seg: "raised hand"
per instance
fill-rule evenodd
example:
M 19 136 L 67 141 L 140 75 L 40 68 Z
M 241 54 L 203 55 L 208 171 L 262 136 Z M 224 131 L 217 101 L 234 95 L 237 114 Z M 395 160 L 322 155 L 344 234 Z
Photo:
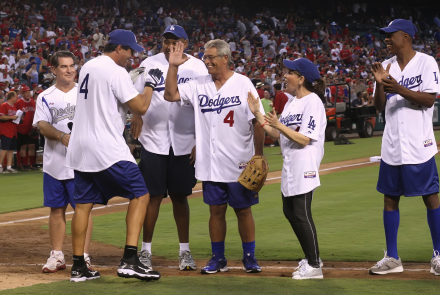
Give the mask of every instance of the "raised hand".
M 189 57 L 183 54 L 185 44 L 179 41 L 178 41 L 175 46 L 171 45 L 170 44 L 169 50 L 170 48 L 169 59 L 169 65 L 177 67 L 189 60 Z
M 386 69 L 384 69 L 381 63 L 377 62 L 372 65 L 372 72 L 376 81 L 376 83 L 381 84 L 383 80 L 388 78 L 389 74 L 390 66 L 391 68 L 391 63 L 388 64 Z
M 259 102 L 259 98 L 255 98 L 251 91 L 248 92 L 248 97 L 247 99 L 249 108 L 254 115 L 259 111 L 260 107 Z
M 275 108 L 273 108 L 272 112 L 268 112 L 265 116 L 264 114 L 265 121 L 269 124 L 268 125 L 276 129 L 279 129 L 281 123 L 279 122 Z

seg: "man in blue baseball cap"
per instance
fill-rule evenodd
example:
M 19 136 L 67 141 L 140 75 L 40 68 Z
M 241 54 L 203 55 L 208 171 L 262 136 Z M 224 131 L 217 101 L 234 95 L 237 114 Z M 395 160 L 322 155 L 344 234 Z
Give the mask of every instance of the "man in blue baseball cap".
M 112 31 L 109 35 L 109 43 L 114 44 L 125 46 L 128 46 L 135 51 L 140 52 L 144 51 L 144 49 L 142 46 L 138 45 L 135 34 L 131 31 L 119 29 Z
M 164 100 L 164 87 L 165 81 L 161 80 L 153 96 L 148 115 L 140 116 L 133 114 L 131 125 L 133 137 L 138 138 L 142 145 L 141 160 L 139 166 L 150 194 L 150 201 L 144 223 L 142 243 L 142 248 L 139 258 L 146 268 L 152 268 L 152 239 L 162 200 L 168 194 L 173 204 L 173 214 L 175 219 L 179 241 L 179 270 L 195 270 L 196 266 L 189 247 L 189 235 L 190 213 L 187 197 L 191 194 L 195 184 L 194 157 L 195 148 L 194 133 L 194 112 L 192 106 L 179 107 L 175 104 L 172 105 Z M 163 33 L 163 51 L 146 59 L 141 63 L 140 67 L 145 69 L 158 68 L 166 75 L 169 68 L 170 47 L 175 47 L 179 41 L 188 46 L 188 37 L 182 26 L 172 25 L 167 27 Z M 197 77 L 209 74 L 202 60 L 182 53 L 183 57 L 188 59 L 184 66 L 180 67 L 178 73 L 179 77 L 178 84 L 184 83 Z M 134 85 L 141 91 L 144 83 L 144 78 L 140 77 Z M 174 126 L 171 129 L 165 126 Z
M 431 143 L 435 141 L 432 123 L 436 95 L 440 92 L 440 85 L 438 80 L 440 75 L 437 63 L 433 57 L 421 52 L 414 51 L 412 44 L 417 29 L 409 20 L 397 19 L 378 31 L 382 34 L 386 34 L 385 42 L 388 50 L 392 57 L 381 63 L 377 62 L 372 65 L 372 70 L 375 80 L 374 105 L 379 112 L 385 111 L 385 119 L 386 123 L 383 135 L 379 175 L 376 190 L 384 195 L 383 222 L 385 232 L 386 248 L 384 258 L 378 261 L 374 266 L 370 268 L 369 273 L 382 275 L 392 273 L 399 273 L 404 271 L 402 260 L 398 252 L 397 239 L 400 221 L 399 203 L 402 195 L 406 197 L 414 197 L 421 196 L 426 207 L 427 222 L 431 233 L 432 243 L 431 274 L 440 275 L 440 203 L 438 195 L 439 189 L 439 178 L 435 158 L 437 147 Z

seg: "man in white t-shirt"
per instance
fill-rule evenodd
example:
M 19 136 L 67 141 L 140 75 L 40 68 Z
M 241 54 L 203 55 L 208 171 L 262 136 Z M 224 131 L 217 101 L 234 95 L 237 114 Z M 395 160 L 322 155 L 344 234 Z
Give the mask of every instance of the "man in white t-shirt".
M 209 75 L 199 77 L 183 84 L 177 84 L 177 75 L 179 68 L 190 59 L 183 55 L 184 44 L 180 42 L 170 48 L 169 67 L 166 80 L 164 98 L 169 101 L 179 102 L 183 107 L 189 103 L 194 107 L 196 142 L 196 179 L 203 181 L 203 194 L 204 202 L 210 206 L 210 219 L 209 224 L 212 252 L 212 258 L 201 270 L 201 274 L 210 274 L 228 270 L 227 261 L 224 255 L 225 248 L 226 224 L 225 214 L 228 204 L 233 208 L 238 220 L 238 225 L 243 247 L 243 263 L 245 271 L 249 273 L 262 272 L 255 257 L 255 227 L 251 207 L 259 202 L 258 194 L 246 189 L 237 181 L 242 170 L 253 155 L 263 155 L 264 132 L 248 108 L 247 101 L 247 96 L 250 91 L 257 97 L 257 92 L 251 81 L 246 77 L 229 70 L 231 55 L 229 46 L 226 42 L 217 39 L 208 42 L 205 46 L 206 51 L 203 59 L 208 70 Z M 265 111 L 260 102 L 261 112 Z
M 377 190 L 384 195 L 383 221 L 387 248 L 384 258 L 369 270 L 370 274 L 383 274 L 404 272 L 402 262 L 397 249 L 397 236 L 400 220 L 399 204 L 401 196 L 412 197 L 421 196 L 427 209 L 427 219 L 431 234 L 433 249 L 430 272 L 440 276 L 440 203 L 438 195 L 439 189 L 439 178 L 435 158 L 438 151 L 434 135 L 432 122 L 435 100 L 440 91 L 439 79 L 440 75 L 437 63 L 433 57 L 413 50 L 412 44 L 417 28 L 410 20 L 396 19 L 386 27 L 379 30 L 380 34 L 386 34 L 385 42 L 388 50 L 393 57 L 381 63 L 374 63 L 372 71 L 376 81 L 374 95 L 375 106 L 378 111 L 385 111 L 386 123 L 382 141 L 381 160 Z
M 74 181 L 75 187 L 74 198 L 77 204 L 72 223 L 73 264 L 71 274 L 71 281 L 75 282 L 98 278 L 86 270 L 83 256 L 84 242 L 89 214 L 94 204 L 107 204 L 108 200 L 118 195 L 130 200 L 126 216 L 127 229 L 125 250 L 117 271 L 118 276 L 128 278 L 137 278 L 143 280 L 159 279 L 161 274 L 144 268 L 137 255 L 137 245 L 149 200 L 149 194 L 139 169 L 123 136 L 128 109 L 135 114 L 144 115 L 150 105 L 152 93 L 163 74 L 154 68 L 146 74 L 144 89 L 141 94 L 136 90 L 125 68 L 129 59 L 133 59 L 134 51 L 140 52 L 145 49 L 138 45 L 133 31 L 117 30 L 110 33 L 110 40 L 105 46 L 103 55 L 88 62 L 82 67 L 78 81 L 78 95 L 74 123 L 66 158 L 66 166 L 74 170 Z
M 44 206 L 50 207 L 49 222 L 49 227 L 52 250 L 49 258 L 43 268 L 43 272 L 52 273 L 66 268 L 64 256 L 62 251 L 66 228 L 65 212 L 68 204 L 75 208 L 75 202 L 73 198 L 74 190 L 74 171 L 64 166 L 66 151 L 69 144 L 70 134 L 69 124 L 71 124 L 75 115 L 75 109 L 77 94 L 77 86 L 74 80 L 76 73 L 74 65 L 75 56 L 70 51 L 57 51 L 50 60 L 57 82 L 38 96 L 36 103 L 36 109 L 33 122 L 33 127 L 38 127 L 41 133 L 46 138 L 43 159 L 43 182 Z M 84 248 L 84 258 L 88 268 L 92 271 L 90 267 L 89 249 L 93 224 L 90 216 L 87 229 L 86 240 Z
M 169 195 L 173 204 L 173 212 L 178 234 L 180 246 L 179 259 L 179 270 L 196 270 L 196 265 L 189 249 L 189 234 L 190 212 L 187 197 L 192 194 L 192 189 L 196 183 L 194 166 L 195 152 L 194 108 L 189 103 L 181 107 L 177 103 L 170 103 L 164 100 L 163 96 L 164 92 L 165 80 L 161 79 L 154 91 L 149 111 L 143 116 L 133 115 L 131 125 L 134 138 L 138 138 L 143 147 L 139 166 L 150 194 L 150 201 L 144 223 L 142 248 L 139 259 L 146 267 L 151 268 L 151 245 L 155 226 L 159 213 L 160 205 L 163 198 Z M 188 37 L 184 29 L 177 25 L 170 25 L 163 33 L 163 49 L 161 53 L 146 59 L 141 63 L 140 68 L 144 67 L 147 73 L 150 69 L 158 68 L 166 75 L 168 69 L 169 47 L 180 41 L 187 46 L 188 42 Z M 206 76 L 208 72 L 203 62 L 189 55 L 189 60 L 179 68 L 178 77 L 178 84 L 182 84 L 199 76 Z M 143 90 L 145 82 L 143 77 L 139 77 L 134 85 L 139 92 Z

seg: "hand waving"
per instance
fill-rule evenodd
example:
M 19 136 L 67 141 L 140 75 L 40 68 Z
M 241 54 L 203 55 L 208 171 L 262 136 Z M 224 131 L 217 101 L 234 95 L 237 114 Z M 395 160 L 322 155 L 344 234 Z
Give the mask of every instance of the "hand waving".
M 177 67 L 189 60 L 189 57 L 183 54 L 184 49 L 184 45 L 183 43 L 179 41 L 175 46 L 171 45 L 170 44 L 169 65 Z

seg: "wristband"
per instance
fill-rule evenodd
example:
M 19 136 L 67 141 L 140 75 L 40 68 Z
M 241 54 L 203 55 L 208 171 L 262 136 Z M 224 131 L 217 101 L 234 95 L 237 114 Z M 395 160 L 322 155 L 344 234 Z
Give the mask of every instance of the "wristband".
M 144 87 L 151 87 L 154 92 L 154 90 L 156 85 L 154 85 L 154 83 L 148 81 L 146 82 L 145 83 Z
M 60 138 L 60 142 L 62 142 L 62 139 L 65 134 L 66 136 L 66 133 L 63 133 Z
M 265 121 L 264 123 L 260 125 L 262 129 L 268 122 L 266 121 Z

